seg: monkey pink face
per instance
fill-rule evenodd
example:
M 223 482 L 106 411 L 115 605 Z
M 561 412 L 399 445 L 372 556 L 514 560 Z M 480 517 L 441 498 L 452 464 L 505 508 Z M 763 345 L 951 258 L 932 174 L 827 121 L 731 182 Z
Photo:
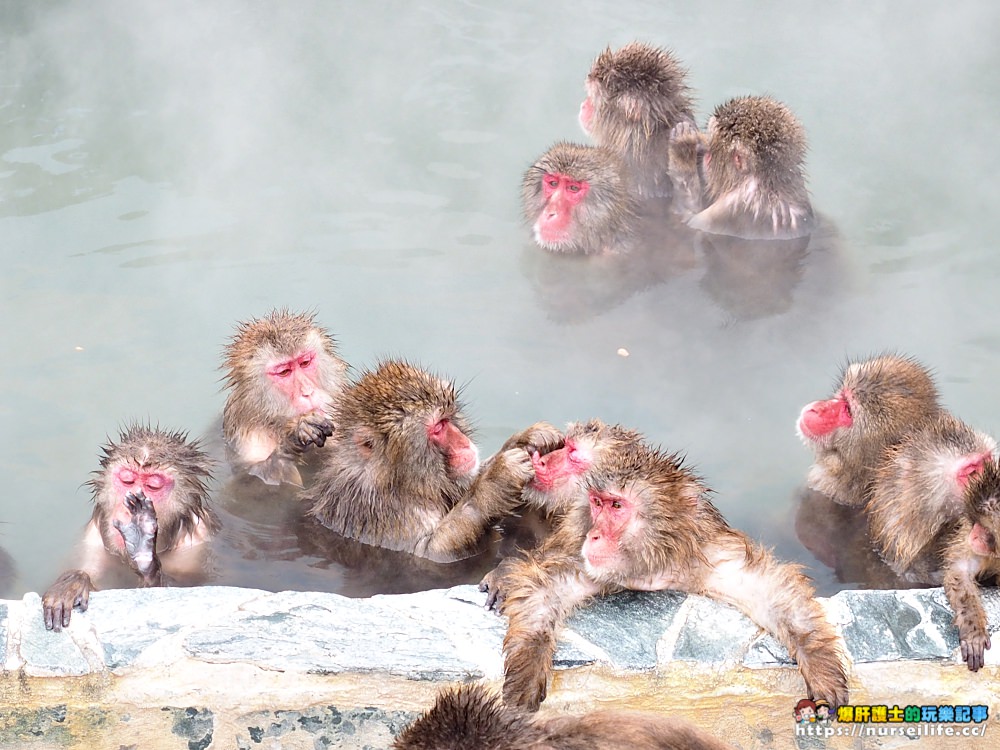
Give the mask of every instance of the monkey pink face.
M 561 244 L 572 240 L 571 231 L 573 223 L 573 212 L 583 201 L 590 188 L 589 182 L 574 179 L 568 175 L 560 173 L 546 173 L 543 177 L 543 191 L 545 202 L 534 226 L 536 237 L 541 244 Z
M 996 539 L 995 535 L 977 522 L 974 523 L 968 539 L 969 544 L 973 551 L 978 555 L 988 557 L 997 557 Z
M 331 399 L 320 385 L 319 370 L 315 350 L 305 350 L 298 353 L 293 357 L 272 362 L 266 367 L 266 374 L 269 380 L 287 402 L 295 414 L 303 414 L 324 409 Z
M 582 548 L 582 555 L 590 568 L 597 570 L 613 567 L 613 563 L 621 558 L 620 545 L 621 539 L 633 516 L 635 509 L 632 501 L 624 495 L 616 492 L 591 490 L 589 494 L 592 524 Z
M 475 472 L 478 467 L 478 449 L 464 433 L 447 418 L 440 418 L 427 424 L 426 429 L 429 442 L 438 447 L 445 456 L 449 475 L 455 477 L 463 477 Z
M 579 477 L 589 469 L 593 462 L 593 454 L 587 447 L 579 445 L 571 439 L 566 439 L 564 447 L 541 456 L 536 452 L 532 454 L 531 459 L 535 475 L 532 481 L 532 487 L 541 492 L 553 492 L 564 486 L 571 480 Z
M 120 466 L 113 471 L 113 483 L 115 496 L 123 499 L 126 494 L 142 492 L 153 502 L 154 506 L 161 503 L 168 498 L 175 482 L 171 472 L 164 470 L 142 470 L 138 468 L 130 468 L 126 466 Z
M 168 505 L 170 496 L 175 483 L 174 475 L 171 471 L 162 469 L 145 470 L 122 465 L 114 469 L 112 473 L 113 496 L 116 502 L 108 517 L 109 524 L 116 519 L 128 524 L 132 516 L 125 502 L 125 496 L 130 493 L 142 493 L 152 501 L 155 509 L 159 512 L 163 507 Z M 111 526 L 112 534 L 104 536 L 120 549 L 124 547 L 124 540 L 119 532 Z
M 813 402 L 805 406 L 802 410 L 797 424 L 799 432 L 805 437 L 811 440 L 818 441 L 830 435 L 839 428 L 850 428 L 853 424 L 852 410 L 849 401 L 850 394 L 846 390 L 833 399 Z

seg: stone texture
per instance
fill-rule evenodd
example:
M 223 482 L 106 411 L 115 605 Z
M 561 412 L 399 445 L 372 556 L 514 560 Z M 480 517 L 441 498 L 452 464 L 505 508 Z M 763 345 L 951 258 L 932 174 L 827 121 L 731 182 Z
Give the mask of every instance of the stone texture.
M 409 712 L 384 711 L 371 707 L 343 711 L 331 705 L 300 711 L 280 711 L 258 712 L 240 717 L 241 728 L 236 732 L 232 745 L 241 750 L 251 750 L 262 747 L 282 746 L 297 735 L 309 746 L 317 748 L 385 748 L 400 731 L 419 714 Z
M 692 597 L 687 618 L 678 636 L 672 654 L 665 655 L 667 659 L 674 659 L 712 663 L 740 661 L 754 638 L 762 631 L 759 627 L 735 609 L 701 597 Z
M 846 603 L 852 618 L 842 629 L 848 651 L 855 662 L 871 662 L 920 659 L 946 659 L 958 646 L 957 631 L 952 624 L 953 616 L 941 589 L 928 590 L 843 592 L 837 595 Z
M 0 677 L 0 747 L 137 747 L 170 750 L 215 750 L 219 748 L 386 748 L 397 731 L 430 704 L 442 684 L 482 679 L 500 687 L 505 619 L 483 609 L 485 595 L 468 585 L 444 591 L 356 600 L 330 594 L 218 588 L 162 589 L 94 592 L 88 613 L 74 613 L 72 625 L 60 634 L 44 631 L 38 594 L 0 604 L 0 640 L 8 657 Z M 568 622 L 557 647 L 556 670 L 543 711 L 580 711 L 600 706 L 644 709 L 686 717 L 747 748 L 787 748 L 816 740 L 795 737 L 788 715 L 805 686 L 783 646 L 731 607 L 671 592 L 625 592 L 582 607 Z M 983 704 L 1000 711 L 999 647 L 987 652 L 987 667 L 972 676 L 957 657 L 957 636 L 942 590 L 844 592 L 826 602 L 832 621 L 842 629 L 851 663 L 852 704 Z M 990 588 L 983 596 L 994 633 L 1000 623 L 1000 594 Z M 849 747 L 845 742 L 822 740 L 818 747 Z M 908 746 L 879 738 L 885 748 Z
M 598 649 L 617 667 L 630 670 L 653 669 L 657 664 L 657 645 L 673 621 L 686 597 L 675 592 L 641 592 L 627 591 L 599 600 L 575 613 L 567 622 L 567 629 Z M 556 664 L 570 666 L 569 656 L 571 651 L 564 643 L 556 654 Z M 576 662 L 588 663 L 592 660 Z

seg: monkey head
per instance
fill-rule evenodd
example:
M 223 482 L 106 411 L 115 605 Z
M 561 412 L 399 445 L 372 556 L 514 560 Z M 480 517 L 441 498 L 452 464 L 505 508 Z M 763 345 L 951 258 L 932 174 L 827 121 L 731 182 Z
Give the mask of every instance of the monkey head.
M 626 167 L 620 158 L 608 150 L 596 147 L 560 142 L 543 154 L 525 174 L 522 183 L 522 207 L 525 220 L 531 224 L 535 240 L 538 245 L 553 252 L 574 253 L 598 253 L 608 250 L 614 251 L 616 241 L 627 235 L 636 219 L 636 205 L 627 187 Z
M 188 441 L 186 433 L 176 432 L 172 433 L 138 424 L 131 424 L 122 429 L 118 441 L 110 441 L 104 446 L 99 468 L 87 483 L 92 490 L 95 507 L 94 517 L 106 547 L 112 552 L 123 555 L 125 542 L 121 532 L 114 525 L 115 521 L 127 524 L 132 518 L 128 496 L 142 494 L 151 501 L 161 531 L 157 547 L 164 550 L 172 548 L 180 535 L 193 523 L 212 520 L 207 504 L 207 483 L 211 478 L 211 459 L 201 450 L 197 441 Z
M 346 367 L 336 354 L 334 340 L 328 332 L 316 325 L 312 314 L 293 314 L 286 310 L 274 310 L 267 317 L 240 323 L 225 352 L 226 386 L 232 390 L 226 405 L 226 421 L 237 420 L 242 424 L 253 423 L 282 422 L 308 413 L 329 411 L 333 394 L 340 390 Z
M 587 95 L 580 108 L 579 121 L 584 131 L 602 145 L 625 153 L 630 142 L 670 128 L 679 120 L 690 116 L 692 106 L 685 80 L 686 72 L 669 51 L 634 41 L 615 51 L 608 48 L 600 53 L 593 63 L 585 83 Z
M 985 557 L 996 558 L 1000 557 L 1000 546 L 997 541 L 1000 537 L 1000 471 L 996 459 L 991 457 L 984 462 L 980 471 L 969 479 L 965 495 L 965 503 L 966 515 L 972 525 L 968 539 L 969 545 L 975 554 Z
M 839 386 L 832 398 L 807 404 L 801 411 L 797 424 L 797 431 L 805 443 L 820 450 L 833 448 L 848 440 L 874 439 L 895 434 L 937 413 L 939 409 L 937 390 L 927 369 L 912 358 L 889 354 L 847 365 L 842 373 Z
M 803 180 L 802 171 L 807 147 L 804 129 L 787 106 L 769 97 L 757 96 L 745 96 L 731 99 L 717 107 L 709 121 L 707 129 L 709 146 L 705 158 L 710 189 L 716 195 L 736 189 L 750 176 L 762 178 L 797 176 L 797 182 Z
M 684 467 L 678 454 L 668 454 L 639 441 L 619 445 L 613 459 L 591 469 L 585 482 L 590 515 L 589 526 L 580 551 L 588 574 L 599 583 L 636 588 L 646 587 L 641 583 L 671 568 L 678 559 L 687 562 L 703 559 L 695 543 L 699 536 L 697 517 L 706 489 L 695 475 Z
M 567 508 L 581 497 L 584 478 L 595 464 L 600 465 L 604 458 L 614 455 L 620 446 L 641 441 L 641 436 L 637 432 L 618 425 L 608 425 L 596 418 L 586 422 L 570 423 L 567 428 L 563 447 L 545 454 L 533 453 L 531 457 L 535 477 L 525 488 L 524 495 L 526 501 L 547 509 Z
M 395 479 L 405 484 L 410 476 L 423 482 L 426 477 L 443 475 L 452 480 L 470 478 L 478 471 L 479 461 L 478 450 L 470 438 L 473 430 L 464 415 L 453 384 L 403 361 L 388 360 L 379 364 L 375 370 L 363 374 L 355 384 L 345 392 L 337 404 L 334 421 L 345 426 L 348 451 L 353 449 L 364 463 L 373 463 L 386 469 Z

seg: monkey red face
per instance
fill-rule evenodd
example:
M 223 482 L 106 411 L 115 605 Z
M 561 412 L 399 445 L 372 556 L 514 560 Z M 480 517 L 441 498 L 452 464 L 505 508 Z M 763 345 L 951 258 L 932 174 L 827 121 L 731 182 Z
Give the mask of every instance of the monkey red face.
M 820 441 L 841 428 L 850 428 L 853 424 L 852 410 L 849 402 L 850 394 L 845 390 L 833 399 L 813 402 L 805 406 L 802 410 L 797 424 L 799 432 L 805 437 L 814 441 Z
M 569 481 L 582 475 L 590 468 L 593 463 L 592 451 L 570 439 L 566 439 L 564 447 L 541 456 L 536 452 L 532 454 L 531 459 L 535 474 L 532 484 L 533 488 L 541 492 L 553 492 L 566 485 Z
M 125 494 L 142 492 L 156 505 L 163 502 L 170 494 L 175 482 L 173 476 L 170 472 L 157 469 L 149 470 L 120 466 L 113 472 L 113 481 L 116 497 L 124 498 Z
M 110 525 L 115 518 L 127 524 L 131 518 L 131 514 L 126 505 L 125 496 L 130 493 L 142 493 L 152 501 L 155 510 L 159 511 L 169 504 L 170 496 L 175 484 L 174 474 L 170 471 L 156 468 L 146 469 L 121 465 L 114 469 L 112 473 L 113 496 L 117 501 L 114 508 L 110 510 L 108 521 Z M 108 537 L 120 550 L 125 544 L 120 532 L 112 527 L 113 532 Z
M 448 418 L 440 418 L 427 423 L 426 427 L 428 440 L 444 454 L 449 475 L 455 477 L 463 477 L 473 473 L 477 470 L 479 461 L 477 448 L 467 436 Z
M 573 212 L 583 201 L 590 188 L 589 182 L 574 179 L 568 175 L 560 173 L 546 173 L 543 177 L 543 191 L 545 203 L 536 221 L 534 228 L 538 241 L 544 244 L 558 244 L 570 241 L 573 221 Z
M 593 572 L 612 567 L 621 557 L 620 543 L 625 532 L 634 516 L 635 510 L 633 501 L 624 494 L 608 491 L 600 491 L 592 489 L 589 493 L 592 524 L 582 548 L 582 554 L 587 565 Z
M 324 389 L 319 386 L 319 376 L 316 352 L 311 350 L 305 350 L 288 359 L 283 359 L 273 362 L 267 366 L 266 373 L 269 380 L 278 391 L 286 400 L 295 414 L 303 414 L 324 409 L 330 400 Z

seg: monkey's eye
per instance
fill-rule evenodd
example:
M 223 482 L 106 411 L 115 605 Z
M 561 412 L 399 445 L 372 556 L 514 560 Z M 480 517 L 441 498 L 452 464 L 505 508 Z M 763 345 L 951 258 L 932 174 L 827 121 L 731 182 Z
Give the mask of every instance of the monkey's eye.
M 313 356 L 307 356 L 299 360 L 300 367 L 305 368 L 309 367 L 313 360 Z
M 611 502 L 611 507 L 614 509 L 620 509 L 622 508 L 622 504 L 620 501 L 616 500 Z
M 288 377 L 292 373 L 292 369 L 289 365 L 285 365 L 273 371 L 272 374 L 277 377 L 282 378 Z
M 148 476 L 145 483 L 148 488 L 152 490 L 157 490 L 162 489 L 165 484 L 165 480 L 162 474 L 153 474 Z
M 580 186 L 577 184 L 569 184 L 566 189 L 570 192 L 576 193 L 580 191 Z
M 131 485 L 135 483 L 136 478 L 135 474 L 131 471 L 127 469 L 124 469 L 119 472 L 118 477 L 121 482 L 126 485 Z
M 601 498 L 596 495 L 592 495 L 590 499 L 592 504 L 595 508 L 600 508 L 602 504 Z
M 446 428 L 450 420 L 442 419 L 437 422 L 431 427 L 430 432 L 433 435 L 440 435 Z
M 549 178 L 547 181 L 548 185 L 553 188 L 557 188 L 559 184 L 559 180 L 555 178 Z

